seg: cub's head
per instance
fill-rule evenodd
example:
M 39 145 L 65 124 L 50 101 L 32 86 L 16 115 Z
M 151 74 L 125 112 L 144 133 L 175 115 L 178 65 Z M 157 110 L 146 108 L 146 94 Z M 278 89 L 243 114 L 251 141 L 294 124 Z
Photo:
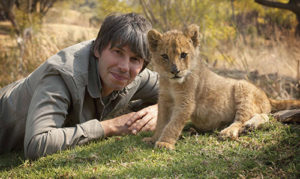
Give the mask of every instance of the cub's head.
M 197 65 L 197 57 L 199 42 L 199 27 L 196 25 L 191 25 L 186 28 L 183 32 L 175 30 L 166 32 L 162 34 L 157 31 L 153 29 L 148 32 L 148 40 L 151 53 L 152 52 L 154 67 L 161 77 L 165 77 L 170 79 L 172 81 L 176 81 L 182 83 L 185 79 L 192 71 Z

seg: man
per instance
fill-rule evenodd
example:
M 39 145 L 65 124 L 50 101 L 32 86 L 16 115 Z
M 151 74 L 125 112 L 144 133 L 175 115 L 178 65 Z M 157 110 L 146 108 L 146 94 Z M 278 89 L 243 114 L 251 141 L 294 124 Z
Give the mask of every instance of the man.
M 157 117 L 157 104 L 158 78 L 157 74 L 145 68 L 150 61 L 150 55 L 146 36 L 152 25 L 143 17 L 133 13 L 128 14 L 108 16 L 104 21 L 95 41 L 89 41 L 80 43 L 65 49 L 50 58 L 26 78 L 11 84 L 0 90 L 0 154 L 14 150 L 24 146 L 25 158 L 34 159 L 77 145 L 84 144 L 90 141 L 110 136 L 129 134 L 135 134 L 140 131 L 154 130 Z M 136 106 L 149 106 L 138 111 L 106 120 L 102 120 L 109 115 L 129 105 Z

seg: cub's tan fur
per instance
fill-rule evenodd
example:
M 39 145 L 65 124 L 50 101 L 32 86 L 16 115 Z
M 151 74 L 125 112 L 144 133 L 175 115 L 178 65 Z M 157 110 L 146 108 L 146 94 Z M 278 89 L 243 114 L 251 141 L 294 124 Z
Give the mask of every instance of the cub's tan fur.
M 283 109 L 290 105 L 295 107 L 300 106 L 300 101 L 283 101 L 269 100 L 265 93 L 261 90 L 248 82 L 243 80 L 236 80 L 223 77 L 216 74 L 208 69 L 201 61 L 198 55 L 199 37 L 199 28 L 195 25 L 191 25 L 182 32 L 175 30 L 162 34 L 155 30 L 149 31 L 148 36 L 149 45 L 153 56 L 154 68 L 160 75 L 160 83 L 158 109 L 158 119 L 155 133 L 152 137 L 143 139 L 146 141 L 155 142 L 155 147 L 163 147 L 173 149 L 174 145 L 180 134 L 187 120 L 191 119 L 194 125 L 200 130 L 207 131 L 225 127 L 226 125 L 230 125 L 221 131 L 220 135 L 224 137 L 237 138 L 247 125 L 254 127 L 258 127 L 258 125 L 268 120 L 266 115 L 262 118 L 256 115 L 264 113 L 268 113 L 273 109 Z

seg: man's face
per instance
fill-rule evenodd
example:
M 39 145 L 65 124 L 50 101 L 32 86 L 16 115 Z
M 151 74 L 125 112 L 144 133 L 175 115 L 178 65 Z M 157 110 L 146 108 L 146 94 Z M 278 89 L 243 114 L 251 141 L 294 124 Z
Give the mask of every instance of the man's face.
M 116 47 L 110 48 L 111 46 L 110 44 L 102 51 L 101 55 L 95 50 L 95 55 L 98 59 L 98 69 L 100 76 L 102 84 L 102 96 L 107 96 L 115 90 L 121 90 L 134 80 L 134 79 L 138 74 L 141 70 L 143 66 L 144 60 L 132 52 L 128 46 L 120 47 Z

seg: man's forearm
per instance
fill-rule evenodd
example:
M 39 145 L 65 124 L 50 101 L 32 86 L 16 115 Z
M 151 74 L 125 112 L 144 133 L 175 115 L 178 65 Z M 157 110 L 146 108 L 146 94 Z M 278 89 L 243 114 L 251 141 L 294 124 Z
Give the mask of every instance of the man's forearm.
M 95 119 L 96 120 L 91 120 L 81 124 L 78 124 L 76 127 L 60 128 L 53 129 L 48 131 L 31 137 L 25 138 L 24 147 L 25 151 L 25 157 L 31 159 L 36 159 L 43 156 L 54 153 L 61 150 L 65 150 L 66 148 L 73 147 L 76 145 L 80 145 L 92 140 L 98 139 L 104 137 L 104 133 L 99 121 Z

